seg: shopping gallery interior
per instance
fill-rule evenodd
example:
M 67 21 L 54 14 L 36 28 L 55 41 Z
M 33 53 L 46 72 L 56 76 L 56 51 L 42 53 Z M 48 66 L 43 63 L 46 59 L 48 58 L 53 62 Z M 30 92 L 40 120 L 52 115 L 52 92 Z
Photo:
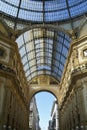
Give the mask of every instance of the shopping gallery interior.
M 39 117 L 36 103 L 34 95 L 40 92 L 46 91 L 54 95 L 56 98 L 55 104 L 57 104 L 57 119 L 54 113 L 53 120 L 49 122 L 48 130 L 87 130 L 87 0 L 0 0 L 0 130 L 41 130 L 39 123 Z M 37 114 L 34 116 L 35 112 Z M 37 124 L 37 126 L 33 124 Z

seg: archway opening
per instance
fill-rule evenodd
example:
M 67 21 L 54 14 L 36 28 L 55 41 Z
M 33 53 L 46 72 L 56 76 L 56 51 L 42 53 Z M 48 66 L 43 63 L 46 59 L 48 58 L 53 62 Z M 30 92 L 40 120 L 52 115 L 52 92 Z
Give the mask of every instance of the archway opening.
M 30 104 L 30 108 L 29 119 L 29 129 L 31 130 L 35 129 L 33 130 L 51 130 L 53 129 L 58 130 L 59 128 L 59 120 L 58 103 L 57 98 L 51 93 L 46 91 L 42 91 L 37 93 L 32 97 Z

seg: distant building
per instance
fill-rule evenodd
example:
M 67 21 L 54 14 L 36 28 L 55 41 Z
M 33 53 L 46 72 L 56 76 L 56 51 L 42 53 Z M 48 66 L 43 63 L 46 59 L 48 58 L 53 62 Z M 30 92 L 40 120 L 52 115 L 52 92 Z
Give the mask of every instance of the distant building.
M 49 120 L 48 130 L 52 130 L 52 122 L 53 121 Z
M 58 130 L 59 129 L 59 125 L 58 112 L 58 106 L 57 101 L 54 101 L 53 104 L 51 112 L 51 120 L 49 121 L 49 125 L 48 130 Z
M 35 97 L 34 97 L 31 99 L 30 108 L 29 121 L 29 130 L 40 130 L 39 121 L 40 120 L 38 111 Z

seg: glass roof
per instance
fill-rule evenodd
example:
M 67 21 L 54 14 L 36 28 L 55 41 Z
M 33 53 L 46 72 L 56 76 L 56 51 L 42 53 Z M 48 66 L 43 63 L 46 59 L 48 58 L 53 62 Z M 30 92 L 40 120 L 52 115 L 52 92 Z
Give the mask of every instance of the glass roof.
M 48 75 L 58 80 L 56 81 L 60 81 L 63 71 L 65 62 L 66 60 L 69 48 L 71 39 L 70 38 L 66 33 L 65 35 L 62 31 L 46 28 L 34 28 L 20 35 L 18 39 L 16 41 L 18 44 L 19 51 L 22 59 L 22 61 L 24 68 L 26 76 L 28 80 L 28 81 L 37 76 L 42 75 L 40 74 Z
M 82 15 L 86 13 L 87 13 L 87 0 L 0 0 L 0 13 L 3 14 L 14 17 L 16 21 L 20 19 L 22 20 L 26 20 L 36 22 L 50 22 L 59 21 L 68 20 Z

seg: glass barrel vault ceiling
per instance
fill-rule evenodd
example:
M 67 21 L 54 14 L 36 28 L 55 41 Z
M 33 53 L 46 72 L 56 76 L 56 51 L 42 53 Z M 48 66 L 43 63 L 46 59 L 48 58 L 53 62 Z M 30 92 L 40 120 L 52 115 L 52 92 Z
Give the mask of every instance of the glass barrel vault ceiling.
M 87 13 L 87 0 L 0 0 L 0 12 L 1 14 L 5 13 L 3 14 L 14 17 L 17 21 L 19 19 L 26 20 L 36 22 L 50 22 L 59 21 L 68 20 L 82 15 L 86 13 Z
M 64 66 L 68 52 L 68 51 L 70 44 L 70 39 L 68 35 L 63 33 L 64 32 L 58 31 L 57 31 L 45 28 L 36 28 L 28 31 L 21 35 L 20 36 L 16 41 L 18 44 L 19 51 L 22 59 L 22 61 L 24 68 L 26 76 L 28 80 L 28 81 L 37 76 L 42 75 L 40 74 L 48 75 L 53 77 L 59 81 L 60 81 L 64 67 Z

